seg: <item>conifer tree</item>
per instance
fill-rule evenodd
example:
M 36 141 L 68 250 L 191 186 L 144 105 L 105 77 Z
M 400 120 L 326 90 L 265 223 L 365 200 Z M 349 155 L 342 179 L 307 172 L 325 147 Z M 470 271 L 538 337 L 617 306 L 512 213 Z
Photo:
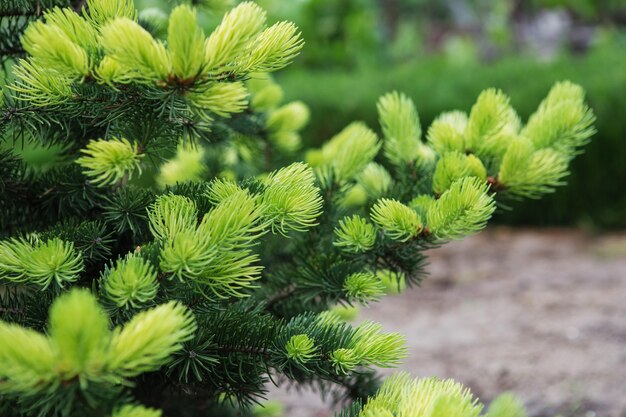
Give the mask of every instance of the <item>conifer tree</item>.
M 423 134 L 414 101 L 397 91 L 385 95 L 377 102 L 383 138 L 361 122 L 352 123 L 318 149 L 303 150 L 299 133 L 310 117 L 302 102 L 282 103 L 282 91 L 269 74 L 288 65 L 304 45 L 296 26 L 286 21 L 267 26 L 265 12 L 251 1 L 238 4 L 208 35 L 197 23 L 196 10 L 187 4 L 175 7 L 169 16 L 140 19 L 132 0 L 51 1 L 12 0 L 3 2 L 0 51 L 7 68 L 0 104 L 0 236 L 0 414 L 8 416 L 215 416 L 251 412 L 251 405 L 263 399 L 268 383 L 309 385 L 347 402 L 341 417 L 423 416 L 514 417 L 525 415 L 520 403 L 508 394 L 497 398 L 486 412 L 468 390 L 451 380 L 413 379 L 401 372 L 381 383 L 375 368 L 397 367 L 407 355 L 403 335 L 385 331 L 376 321 L 349 326 L 336 311 L 337 306 L 364 305 L 404 286 L 418 285 L 424 276 L 425 250 L 482 230 L 498 205 L 517 198 L 537 198 L 563 183 L 569 164 L 593 133 L 594 118 L 580 87 L 569 82 L 558 82 L 524 125 L 501 90 L 484 91 L 469 112 L 453 111 L 441 114 Z M 45 153 L 46 164 L 33 164 L 32 154 Z

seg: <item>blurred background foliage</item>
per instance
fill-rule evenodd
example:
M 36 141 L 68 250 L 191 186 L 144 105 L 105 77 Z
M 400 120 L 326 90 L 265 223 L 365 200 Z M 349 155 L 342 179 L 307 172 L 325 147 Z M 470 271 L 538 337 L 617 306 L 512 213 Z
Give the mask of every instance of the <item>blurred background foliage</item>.
M 364 120 L 371 128 L 378 128 L 375 103 L 380 95 L 391 90 L 402 90 L 416 101 L 424 130 L 441 111 L 455 109 L 468 110 L 481 90 L 495 85 L 507 94 L 523 119 L 530 115 L 555 81 L 568 79 L 582 85 L 597 116 L 597 133 L 583 155 L 574 161 L 567 186 L 539 201 L 527 201 L 518 205 L 515 211 L 498 213 L 498 220 L 509 225 L 581 226 L 593 229 L 624 228 L 626 223 L 626 116 L 626 0 L 256 0 L 269 12 L 269 21 L 293 20 L 302 30 L 306 45 L 296 63 L 276 76 L 289 100 L 302 100 L 311 108 L 311 121 L 303 136 L 308 146 L 317 146 L 353 120 Z M 142 22 L 156 33 L 165 31 L 166 27 L 160 24 L 175 4 L 186 1 L 199 7 L 201 21 L 208 31 L 217 25 L 223 12 L 235 4 L 237 0 L 135 0 L 142 13 Z M 26 156 L 37 163 L 47 158 L 40 150 L 24 149 Z

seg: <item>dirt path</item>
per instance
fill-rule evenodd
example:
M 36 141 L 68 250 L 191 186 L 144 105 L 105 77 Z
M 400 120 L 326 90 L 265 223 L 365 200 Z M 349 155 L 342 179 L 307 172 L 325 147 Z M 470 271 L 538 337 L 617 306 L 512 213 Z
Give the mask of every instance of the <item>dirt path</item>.
M 451 377 L 471 387 L 476 394 L 486 400 L 505 390 L 515 392 L 527 405 L 531 417 L 551 417 L 559 413 L 565 417 L 626 417 L 626 235 L 591 236 L 575 231 L 511 231 L 507 229 L 492 229 L 464 241 L 453 243 L 431 252 L 430 276 L 421 289 L 409 290 L 402 295 L 389 297 L 362 312 L 361 318 L 380 321 L 386 329 L 407 335 L 410 356 L 401 368 L 415 375 Z M 328 408 L 312 393 L 274 391 L 271 396 L 285 402 L 289 416 L 328 416 Z

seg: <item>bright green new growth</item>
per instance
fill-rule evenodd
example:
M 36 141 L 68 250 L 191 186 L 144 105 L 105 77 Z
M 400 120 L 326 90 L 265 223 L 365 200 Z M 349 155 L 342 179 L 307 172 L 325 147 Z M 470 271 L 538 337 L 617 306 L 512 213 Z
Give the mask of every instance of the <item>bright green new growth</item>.
M 518 139 L 512 142 L 504 155 L 498 177 L 501 182 L 511 193 L 524 197 L 537 198 L 543 194 L 553 191 L 555 187 L 563 184 L 563 179 L 568 173 L 568 163 L 577 154 L 579 148 L 587 143 L 594 132 L 593 124 L 595 117 L 584 101 L 584 92 L 580 86 L 564 81 L 555 85 L 534 114 L 530 118 L 527 125 L 523 128 Z
M 356 177 L 357 182 L 366 192 L 369 198 L 376 199 L 385 195 L 389 190 L 393 183 L 393 179 L 387 170 L 379 164 L 372 162 L 366 166 L 364 170 Z
M 593 125 L 595 118 L 592 111 L 584 102 L 585 94 L 581 86 L 566 81 L 558 83 L 551 89 L 547 97 L 543 100 L 538 109 L 529 119 L 527 124 L 521 132 L 522 136 L 528 137 L 537 149 L 551 148 L 569 153 L 573 152 L 588 142 L 590 137 L 595 131 Z
M 468 117 L 464 112 L 458 111 L 452 111 L 448 112 L 444 112 L 435 119 L 428 129 L 427 134 L 427 141 L 437 153 L 442 154 L 455 151 L 465 153 L 466 149 L 464 135 L 468 121 Z
M 204 149 L 200 146 L 196 146 L 190 143 L 181 143 L 177 147 L 176 155 L 171 159 L 162 164 L 159 169 L 159 174 L 156 180 L 161 187 L 168 186 L 173 186 L 178 183 L 193 182 L 200 182 L 207 169 L 207 167 L 203 160 L 205 153 Z
M 124 308 L 138 308 L 151 302 L 156 297 L 158 289 L 157 275 L 152 265 L 137 255 L 128 255 L 126 258 L 118 260 L 114 266 L 106 271 L 101 280 L 101 287 L 106 298 L 112 301 L 117 307 Z
M 230 117 L 230 113 L 238 113 L 244 110 L 247 105 L 247 98 L 248 94 L 243 83 L 239 82 L 225 83 L 218 82 L 212 83 L 207 86 L 201 86 L 190 92 L 187 96 L 191 103 L 201 109 L 207 110 L 219 116 L 226 117 Z M 208 116 L 208 120 L 212 119 Z
M 267 132 L 267 138 L 273 147 L 279 151 L 287 154 L 291 154 L 299 150 L 302 142 L 298 132 L 308 123 L 310 115 L 308 107 L 300 101 L 296 101 L 280 105 L 284 95 L 281 87 L 274 82 L 268 74 L 254 73 L 246 83 L 251 95 L 251 107 L 257 111 L 265 112 L 266 116 L 265 125 Z
M 206 41 L 205 56 L 209 73 L 228 72 L 242 73 L 275 71 L 288 65 L 304 46 L 296 27 L 291 22 L 280 22 L 262 31 L 266 17 L 265 12 L 258 6 L 251 2 L 244 2 L 225 15 L 221 23 Z
M 201 223 L 197 225 L 196 216 L 188 200 L 183 200 L 173 195 L 161 197 L 160 205 L 153 208 L 150 214 L 152 229 L 156 237 L 164 235 L 160 258 L 160 265 L 162 270 L 193 286 L 204 295 L 207 289 L 219 297 L 232 296 L 241 297 L 245 296 L 244 290 L 252 287 L 252 283 L 259 277 L 262 268 L 256 264 L 259 257 L 250 250 L 256 238 L 263 234 L 268 225 L 262 219 L 263 211 L 259 205 L 256 197 L 242 189 L 221 200 L 218 205 L 204 216 Z M 161 219 L 171 222 L 171 226 L 165 224 L 166 234 L 159 232 Z
M 88 14 L 84 12 L 85 17 L 88 19 L 97 27 L 102 25 L 109 21 L 119 17 L 125 17 L 132 20 L 136 20 L 137 14 L 133 0 L 87 0 L 87 6 Z
M 280 132 L 295 131 L 299 130 L 306 125 L 309 119 L 309 111 L 304 103 L 297 101 L 283 106 L 272 111 L 269 115 L 267 123 L 267 126 L 270 131 L 274 133 Z
M 73 92 L 70 86 L 69 79 L 36 63 L 31 60 L 20 60 L 20 65 L 13 68 L 13 71 L 17 80 L 10 87 L 19 97 L 24 96 L 32 105 L 41 107 L 57 105 L 66 101 L 72 96 Z
M 370 301 L 374 301 L 382 297 L 384 294 L 385 287 L 379 278 L 374 273 L 354 273 L 347 277 L 344 282 L 344 288 L 350 300 L 353 300 L 364 304 Z
M 522 137 L 512 142 L 504 156 L 498 178 L 511 192 L 517 195 L 529 198 L 537 198 L 546 193 L 553 191 L 555 186 L 564 185 L 563 178 L 569 173 L 568 168 L 570 156 L 549 148 L 536 150 L 529 140 Z
M 44 242 L 37 240 L 33 243 L 23 240 L 12 239 L 0 242 L 0 282 L 5 280 L 11 282 L 37 286 L 44 290 L 54 283 L 61 288 L 77 280 L 84 267 L 83 260 L 81 254 L 75 251 L 73 244 L 59 239 L 52 239 Z
M 234 71 L 238 70 L 242 64 L 240 56 L 246 49 L 249 44 L 261 31 L 265 23 L 266 17 L 266 13 L 258 6 L 252 2 L 243 2 L 225 15 L 220 24 L 212 33 L 206 41 L 205 50 L 205 57 L 209 71 L 214 73 Z
M 322 200 L 319 189 L 315 185 L 315 179 L 312 169 L 302 163 L 296 163 L 268 175 L 264 182 L 265 187 L 262 197 L 262 201 L 265 216 L 271 224 L 272 231 L 284 234 L 291 230 L 302 232 L 315 225 L 317 217 L 321 214 Z
M 89 69 L 89 65 L 87 53 L 78 45 L 71 40 L 58 26 L 38 21 L 28 27 L 22 39 L 22 43 L 25 50 L 31 55 L 38 65 L 48 68 L 58 72 L 62 76 L 70 78 L 77 78 L 86 75 Z M 47 42 L 48 39 L 54 39 L 54 42 Z
M 285 347 L 288 357 L 296 362 L 305 363 L 309 361 L 314 358 L 315 348 L 315 342 L 305 334 L 299 334 L 291 337 L 289 341 Z
M 509 99 L 501 90 L 489 89 L 481 93 L 470 112 L 465 131 L 465 151 L 472 151 L 482 158 L 493 158 L 498 159 L 506 150 L 509 141 L 519 131 L 520 123 L 519 118 L 509 104 Z
M 318 167 L 328 167 L 332 168 L 335 176 L 339 181 L 347 181 L 352 179 L 358 174 L 371 162 L 377 154 L 380 148 L 380 143 L 375 133 L 361 122 L 354 122 L 348 126 L 323 145 L 323 147 L 319 150 L 310 151 L 307 157 L 307 162 L 313 166 Z
M 356 332 L 346 347 L 354 350 L 354 354 L 360 364 L 373 365 L 384 368 L 389 367 L 394 367 L 400 364 L 403 359 L 409 355 L 405 344 L 406 342 L 404 336 L 397 333 L 381 333 L 382 325 L 370 321 L 366 321 L 356 328 Z
M 182 5 L 175 8 L 170 15 L 168 31 L 168 46 L 172 63 L 172 68 L 174 75 L 183 80 L 193 78 L 199 75 L 203 69 L 204 63 L 204 49 L 205 39 L 203 31 L 197 24 L 197 20 L 195 10 L 186 5 Z
M 50 26 L 60 29 L 69 40 L 83 49 L 83 51 L 89 53 L 93 49 L 97 47 L 97 31 L 88 21 L 76 13 L 66 8 L 62 9 L 56 7 L 44 13 L 46 24 Z M 41 47 L 33 41 L 32 46 L 37 49 Z M 27 40 L 23 38 L 23 43 Z M 43 41 L 41 38 L 39 41 Z
M 122 68 L 122 76 L 114 81 L 125 83 L 134 81 L 148 83 L 158 80 L 165 81 L 170 73 L 171 65 L 167 50 L 162 43 L 152 38 L 152 36 L 136 22 L 127 18 L 118 18 L 106 24 L 101 30 L 101 44 L 105 54 Z
M 371 218 L 374 223 L 383 230 L 385 234 L 393 240 L 404 242 L 416 237 L 423 231 L 423 224 L 421 218 L 414 210 L 398 201 L 384 198 L 377 201 L 373 207 L 371 213 Z
M 373 247 L 376 239 L 376 229 L 362 217 L 358 215 L 354 215 L 351 217 L 347 217 L 339 221 L 339 227 L 335 229 L 335 234 L 336 238 L 333 244 L 345 251 L 357 253 L 367 251 Z
M 197 221 L 198 215 L 195 203 L 188 198 L 171 194 L 159 196 L 151 207 L 148 213 L 150 229 L 155 238 L 162 241 L 174 239 L 177 235 L 194 230 Z
M 87 290 L 73 290 L 56 299 L 50 310 L 48 337 L 38 332 L 0 321 L 0 340 L 9 340 L 13 342 L 0 344 L 0 359 L 4 365 L 0 369 L 0 377 L 3 381 L 0 390 L 4 394 L 33 396 L 57 388 L 62 384 L 70 385 L 76 383 L 82 389 L 87 389 L 89 381 L 116 385 L 122 382 L 121 378 L 136 376 L 140 373 L 155 370 L 167 362 L 170 355 L 182 347 L 181 343 L 189 339 L 197 327 L 189 310 L 179 304 L 171 302 L 140 313 L 123 326 L 110 331 L 108 317 L 92 295 Z
M 333 366 L 337 373 L 342 374 L 348 374 L 352 371 L 358 366 L 360 361 L 355 352 L 354 349 L 348 348 L 339 348 L 331 353 L 330 357 L 332 362 Z
M 492 401 L 486 414 L 486 417 L 526 417 L 527 415 L 522 403 L 516 397 L 509 393 L 505 393 L 500 395 Z
M 379 99 L 378 106 L 380 121 L 385 138 L 384 147 L 384 153 L 386 158 L 395 165 L 402 165 L 407 163 L 414 162 L 421 164 L 430 162 L 434 157 L 433 151 L 424 145 L 421 141 L 421 128 L 417 111 L 413 102 L 405 95 L 394 91 L 383 96 Z
M 365 321 L 360 325 L 352 329 L 348 338 L 337 348 L 330 353 L 330 360 L 333 368 L 342 374 L 347 374 L 358 366 L 367 366 L 372 365 L 385 368 L 397 366 L 408 355 L 404 337 L 397 333 L 383 333 L 381 324 L 369 321 Z M 327 331 L 334 326 L 342 325 L 342 319 L 334 312 L 329 310 L 318 315 L 316 324 Z
M 0 369 L 0 376 L 4 382 L 0 386 L 0 394 L 16 394 L 35 391 L 38 385 L 49 385 L 55 377 L 54 369 L 55 365 L 55 358 L 50 341 L 42 334 L 20 326 L 0 321 L 0 340 L 12 342 L 0 344 L 0 360 L 3 365 Z
M 97 379 L 107 366 L 104 358 L 110 337 L 109 323 L 108 318 L 103 309 L 97 304 L 96 300 L 89 292 L 75 290 L 61 296 L 57 299 L 50 309 L 49 326 L 49 336 L 53 349 L 57 352 L 56 356 L 58 377 L 62 380 L 69 380 L 76 376 L 86 380 Z
M 268 75 L 260 74 L 252 74 L 250 79 L 247 84 L 250 91 L 253 95 L 251 103 L 252 108 L 258 111 L 266 111 L 274 109 L 282 100 L 284 96 L 284 92 L 282 88 L 271 80 Z
M 145 372 L 154 371 L 168 362 L 172 354 L 178 351 L 183 347 L 182 343 L 192 338 L 197 326 L 193 315 L 189 309 L 177 302 L 171 301 L 135 315 L 124 327 L 115 329 L 112 335 L 107 357 L 107 364 L 110 371 L 125 377 L 132 377 Z
M 472 175 L 455 181 L 449 189 L 443 193 L 439 199 L 429 204 L 426 208 L 426 223 L 431 233 L 439 239 L 457 239 L 474 233 L 485 227 L 486 223 L 493 213 L 496 207 L 493 197 L 488 194 L 489 185 Z
M 125 405 L 115 410 L 111 417 L 162 417 L 162 411 L 154 409 L 136 405 Z
M 249 47 L 249 57 L 243 65 L 241 69 L 247 72 L 272 72 L 283 68 L 289 64 L 299 53 L 304 43 L 296 26 L 290 22 L 279 22 L 260 33 L 254 40 Z
M 433 192 L 439 195 L 446 191 L 456 180 L 466 177 L 476 177 L 483 181 L 487 180 L 487 172 L 480 159 L 473 155 L 466 155 L 459 152 L 448 152 L 443 154 L 437 163 L 433 176 Z
M 580 86 L 566 81 L 555 85 L 524 127 L 510 104 L 508 98 L 499 90 L 487 90 L 480 95 L 469 116 L 457 111 L 442 114 L 430 127 L 427 135 L 429 143 L 441 156 L 433 184 L 435 192 L 440 193 L 459 175 L 466 175 L 470 172 L 480 178 L 489 175 L 495 180 L 495 191 L 503 191 L 520 197 L 537 198 L 563 184 L 563 179 L 568 173 L 569 162 L 589 140 L 594 131 L 592 124 L 595 118 L 591 110 L 584 102 L 584 92 Z M 481 161 L 462 162 L 460 154 L 468 154 L 467 159 L 477 156 Z
M 22 40 L 25 49 L 31 56 L 14 69 L 18 81 L 11 86 L 18 98 L 39 106 L 58 105 L 72 99 L 75 88 L 82 84 L 93 84 L 94 80 L 117 91 L 125 84 L 156 88 L 166 94 L 176 95 L 186 102 L 187 109 L 210 123 L 214 115 L 225 117 L 241 112 L 247 107 L 248 92 L 240 80 L 252 72 L 270 72 L 283 68 L 298 54 L 303 44 L 296 27 L 290 22 L 280 22 L 264 30 L 265 12 L 252 2 L 244 2 L 224 16 L 221 24 L 206 38 L 197 21 L 195 10 L 187 5 L 176 7 L 169 16 L 167 43 L 155 38 L 137 22 L 137 14 L 132 1 L 96 0 L 89 2 L 82 17 L 70 9 L 56 9 L 46 14 L 46 23 L 39 21 L 29 26 Z M 283 142 L 295 142 L 293 133 L 282 131 L 276 135 Z M 154 100 L 154 90 L 146 96 Z M 234 80 L 229 79 L 229 74 L 236 75 Z
M 427 378 L 412 380 L 406 373 L 398 373 L 387 379 L 374 397 L 370 398 L 359 415 L 363 417 L 386 416 L 386 415 L 406 417 L 477 417 L 483 408 L 467 389 L 452 380 L 441 380 L 434 378 Z
M 121 138 L 113 138 L 109 140 L 102 139 L 90 141 L 85 149 L 80 151 L 84 154 L 75 162 L 85 169 L 85 174 L 96 184 L 100 186 L 112 185 L 124 179 L 130 179 L 135 171 L 141 172 L 140 159 L 142 155 L 139 152 L 136 144 L 131 144 L 127 139 Z

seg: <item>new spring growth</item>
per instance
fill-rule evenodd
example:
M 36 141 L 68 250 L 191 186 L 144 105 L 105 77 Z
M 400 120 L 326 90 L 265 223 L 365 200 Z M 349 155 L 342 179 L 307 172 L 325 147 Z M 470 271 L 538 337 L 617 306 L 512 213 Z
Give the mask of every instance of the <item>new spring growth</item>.
M 83 167 L 85 175 L 97 186 L 105 186 L 115 184 L 126 178 L 130 179 L 135 171 L 141 172 L 141 168 L 140 161 L 142 156 L 138 150 L 137 144 L 131 144 L 126 138 L 114 138 L 110 140 L 99 139 L 90 141 L 87 145 L 85 149 L 81 150 L 83 156 L 77 159 L 76 163 Z
M 368 302 L 377 300 L 385 294 L 385 287 L 378 276 L 370 272 L 351 273 L 345 280 L 343 287 L 347 295 L 349 300 L 355 301 L 364 304 Z
M 298 133 L 309 121 L 309 109 L 305 104 L 299 101 L 292 102 L 278 107 L 283 95 L 282 89 L 276 84 L 272 80 L 268 74 L 253 74 L 252 79 L 246 82 L 252 94 L 251 105 L 256 111 L 266 111 L 266 128 L 268 132 L 268 138 L 271 144 L 279 150 L 283 152 L 290 153 L 298 150 L 301 145 L 301 139 Z
M 556 83 L 539 106 L 538 110 L 530 117 L 527 125 L 523 128 L 519 137 L 512 141 L 504 155 L 498 174 L 498 181 L 511 193 L 522 197 L 537 198 L 541 195 L 553 191 L 556 186 L 563 184 L 563 179 L 568 173 L 568 163 L 578 152 L 579 148 L 587 143 L 595 131 L 593 124 L 595 117 L 584 101 L 584 92 L 580 86 L 568 82 Z
M 183 97 L 190 109 L 206 120 L 211 121 L 213 115 L 225 117 L 246 109 L 248 93 L 241 81 L 226 82 L 231 74 L 239 78 L 251 72 L 275 71 L 289 64 L 301 49 L 303 42 L 297 29 L 291 22 L 280 22 L 265 29 L 265 12 L 253 2 L 244 2 L 225 15 L 220 25 L 206 38 L 198 23 L 195 10 L 186 4 L 174 8 L 167 23 L 167 44 L 155 38 L 137 22 L 137 14 L 132 1 L 102 0 L 89 0 L 82 17 L 71 9 L 55 9 L 45 14 L 45 23 L 38 21 L 29 26 L 22 39 L 23 45 L 29 56 L 15 68 L 16 81 L 11 87 L 18 98 L 37 106 L 54 106 L 79 97 L 77 86 L 94 80 L 118 91 L 121 84 L 134 84 L 141 88 L 154 87 L 175 92 Z M 293 134 L 282 132 L 282 141 L 293 140 Z
M 367 321 L 354 328 L 346 327 L 341 318 L 334 311 L 326 311 L 318 315 L 311 330 L 327 337 L 338 329 L 350 329 L 349 336 L 340 338 L 339 343 L 335 342 L 329 357 L 331 364 L 337 373 L 347 374 L 358 366 L 366 366 L 373 365 L 383 367 L 393 367 L 398 365 L 407 355 L 404 336 L 396 333 L 382 333 L 382 326 L 376 323 Z
M 340 220 L 337 228 L 335 228 L 335 239 L 333 243 L 336 246 L 347 252 L 358 253 L 367 251 L 373 247 L 376 239 L 376 231 L 373 225 L 367 222 L 365 218 L 355 214 L 351 217 L 346 217 Z
M 172 194 L 167 194 L 158 197 L 148 211 L 149 223 L 151 232 L 158 240 L 165 241 L 174 239 L 176 236 L 189 231 L 195 230 L 198 218 L 198 213 L 195 203 L 189 198 Z
M 343 346 L 336 349 L 331 352 L 330 357 L 331 363 L 336 372 L 340 374 L 347 374 L 359 366 L 375 365 L 381 367 L 393 367 L 398 365 L 407 355 L 407 351 L 404 337 L 396 333 L 385 333 L 381 332 L 382 326 L 373 322 L 366 321 L 359 326 L 355 328 L 351 336 Z M 335 324 L 339 324 L 340 320 L 335 313 L 328 312 L 322 314 L 321 320 L 326 321 L 328 327 L 335 320 Z
M 250 248 L 269 225 L 261 219 L 263 212 L 258 203 L 258 198 L 243 190 L 239 190 L 224 199 L 203 217 L 201 222 L 197 225 L 197 211 L 194 204 L 184 197 L 170 195 L 159 198 L 149 214 L 151 227 L 156 237 L 162 236 L 163 246 L 160 253 L 160 269 L 192 285 L 200 292 L 206 295 L 206 289 L 219 297 L 231 296 L 240 297 L 247 295 L 241 291 L 251 287 L 254 280 L 258 279 L 261 269 L 257 264 L 258 256 L 252 253 Z
M 256 111 L 269 111 L 277 107 L 284 97 L 284 92 L 280 85 L 274 82 L 269 74 L 254 73 L 250 75 L 250 79 L 246 83 L 249 91 L 252 94 L 251 105 Z
M 299 101 L 295 101 L 287 104 L 272 111 L 269 115 L 267 122 L 267 127 L 269 131 L 274 133 L 283 131 L 297 131 L 304 127 L 308 121 L 310 116 L 308 108 L 305 104 Z
M 302 232 L 315 225 L 317 217 L 321 214 L 322 202 L 319 188 L 315 186 L 315 177 L 311 168 L 302 163 L 296 163 L 269 174 L 264 181 L 265 189 L 262 196 L 265 216 L 271 224 L 272 231 L 284 234 L 291 230 Z
M 174 8 L 170 16 L 168 30 L 168 47 L 172 64 L 172 71 L 175 76 L 182 80 L 192 79 L 200 75 L 204 67 L 204 51 L 205 37 L 202 30 L 197 23 L 196 11 L 187 5 L 182 5 Z
M 352 371 L 359 365 L 360 361 L 356 354 L 354 349 L 346 348 L 339 348 L 332 352 L 330 356 L 333 367 L 336 373 L 340 374 L 348 374 Z
M 591 109 L 585 104 L 585 93 L 581 86 L 566 81 L 557 83 L 553 86 L 548 95 L 540 104 L 538 109 L 529 119 L 527 124 L 522 131 L 521 135 L 530 139 L 536 149 L 553 148 L 570 154 L 578 148 L 588 143 L 595 130 L 593 126 L 595 117 Z
M 305 363 L 311 360 L 315 357 L 315 352 L 316 350 L 314 340 L 305 334 L 299 334 L 291 337 L 285 347 L 288 358 L 296 362 Z
M 480 94 L 470 112 L 464 134 L 464 142 L 465 152 L 472 152 L 483 158 L 492 158 L 500 160 L 510 141 L 518 132 L 520 128 L 520 119 L 509 103 L 509 99 L 502 91 L 495 89 L 487 89 Z
M 592 125 L 595 119 L 592 110 L 584 103 L 584 93 L 581 87 L 568 81 L 555 84 L 524 127 L 510 104 L 507 96 L 499 90 L 489 89 L 480 94 L 469 115 L 456 111 L 445 113 L 439 116 L 430 127 L 427 135 L 429 144 L 441 155 L 433 178 L 433 190 L 439 194 L 446 190 L 456 179 L 469 175 L 484 179 L 487 174 L 495 178 L 495 191 L 503 191 L 520 197 L 537 198 L 563 184 L 563 180 L 568 173 L 569 162 L 589 140 L 595 131 Z
M 248 93 L 243 83 L 239 81 L 227 83 L 223 82 L 212 83 L 205 86 L 200 86 L 189 92 L 187 96 L 191 103 L 198 108 L 206 110 L 222 117 L 229 117 L 233 113 L 240 113 L 247 107 L 248 101 Z M 206 119 L 211 120 L 210 115 Z
M 300 35 L 295 26 L 288 22 L 279 22 L 264 30 L 266 14 L 260 7 L 251 2 L 244 2 L 225 15 L 221 23 L 208 38 L 205 47 L 205 58 L 210 75 L 222 72 L 246 73 L 253 72 L 268 72 L 280 69 L 288 65 L 299 52 L 303 45 Z
M 241 56 L 254 37 L 259 34 L 265 24 L 266 14 L 259 6 L 252 2 L 243 2 L 224 16 L 220 24 L 211 34 L 207 40 L 205 46 L 205 58 L 209 72 L 217 73 L 222 72 L 235 72 L 241 64 Z
M 33 58 L 37 60 L 37 64 L 43 67 L 52 69 L 68 79 L 77 79 L 88 74 L 89 70 L 89 60 L 86 51 L 73 41 L 60 27 L 55 24 L 46 24 L 41 21 L 37 21 L 29 25 L 22 38 L 22 44 L 26 52 L 30 54 Z
M 384 231 L 385 235 L 396 241 L 405 242 L 418 236 L 423 231 L 423 224 L 421 218 L 414 210 L 398 201 L 384 198 L 377 201 L 372 208 L 370 216 L 373 222 Z
M 113 267 L 106 269 L 101 280 L 101 287 L 103 294 L 119 308 L 141 308 L 155 299 L 158 289 L 157 275 L 152 265 L 147 261 L 135 254 L 131 254 L 122 259 L 118 260 Z
M 307 160 L 312 166 L 319 167 L 328 167 L 332 168 L 336 179 L 339 183 L 348 181 L 352 179 L 358 174 L 371 162 L 377 154 L 380 148 L 380 142 L 374 132 L 361 122 L 354 122 L 349 125 L 323 145 L 322 149 L 307 152 Z
M 3 381 L 0 392 L 25 397 L 41 395 L 63 384 L 77 384 L 80 389 L 86 388 L 89 381 L 113 385 L 121 384 L 124 378 L 137 376 L 141 373 L 156 370 L 168 361 L 171 354 L 182 348 L 182 343 L 192 336 L 196 328 L 195 320 L 187 308 L 175 302 L 170 302 L 145 311 L 135 316 L 122 327 L 118 327 L 111 332 L 107 315 L 97 303 L 95 297 L 85 290 L 75 289 L 58 297 L 51 306 L 47 335 L 13 324 L 0 321 L 0 339 L 13 342 L 0 344 L 0 377 Z
M 380 123 L 385 137 L 383 150 L 385 157 L 395 165 L 400 166 L 414 162 L 420 165 L 431 163 L 434 159 L 435 155 L 432 149 L 422 143 L 421 138 L 421 128 L 417 111 L 413 101 L 403 94 L 394 91 L 381 97 L 377 105 Z
M 473 155 L 468 155 L 458 152 L 447 152 L 442 155 L 437 162 L 433 178 L 433 193 L 439 195 L 448 189 L 455 180 L 471 176 L 476 177 L 483 181 L 487 180 L 487 172 L 480 159 Z
M 203 147 L 195 145 L 189 142 L 181 142 L 177 147 L 176 154 L 173 158 L 162 164 L 159 169 L 159 174 L 157 178 L 157 182 L 161 187 L 172 186 L 179 183 L 200 181 L 207 169 L 204 159 L 205 152 Z
M 40 287 L 43 291 L 54 284 L 60 288 L 77 280 L 84 268 L 83 258 L 79 252 L 75 251 L 73 243 L 57 239 L 52 239 L 45 241 L 38 240 L 33 243 L 26 240 L 11 239 L 11 240 L 0 241 L 0 279 Z
M 356 178 L 358 185 L 362 187 L 370 199 L 376 199 L 382 197 L 387 193 L 393 182 L 392 178 L 388 171 L 381 165 L 371 161 Z
M 516 195 L 528 198 L 538 198 L 542 195 L 554 191 L 555 187 L 565 184 L 563 178 L 569 174 L 568 167 L 571 156 L 550 148 L 536 150 L 530 140 L 521 137 L 514 140 L 509 146 L 502 162 L 498 176 L 498 182 L 510 192 Z
M 111 417 L 161 417 L 163 413 L 159 410 L 138 405 L 132 405 L 128 404 L 116 409 L 113 413 Z
M 439 154 L 456 151 L 462 153 L 466 153 L 466 148 L 464 134 L 467 124 L 468 118 L 466 113 L 459 111 L 451 111 L 440 114 L 432 123 L 428 128 L 427 137 L 428 144 Z
M 444 416 L 467 417 L 477 417 L 482 410 L 482 406 L 472 395 L 470 391 L 452 380 L 442 380 L 434 378 L 427 378 L 412 380 L 406 373 L 397 373 L 387 379 L 374 396 L 369 399 L 358 416 L 365 417 L 390 416 L 417 417 L 437 417 Z
M 527 417 L 527 415 L 523 405 L 519 399 L 509 393 L 503 393 L 494 399 L 489 406 L 488 411 L 485 416 L 488 417 Z
M 83 10 L 88 10 L 89 12 L 84 11 L 83 14 L 96 28 L 110 21 L 120 17 L 124 17 L 133 20 L 137 20 L 137 11 L 133 0 L 87 0 L 87 7 Z
M 426 223 L 431 233 L 436 237 L 442 239 L 457 239 L 476 232 L 485 227 L 486 223 L 493 213 L 496 207 L 493 197 L 488 193 L 489 185 L 478 178 L 473 176 L 457 179 L 436 201 L 430 201 L 426 207 Z
M 124 78 L 116 81 L 126 83 L 134 81 L 147 84 L 154 84 L 157 80 L 166 81 L 171 71 L 171 65 L 167 51 L 163 43 L 155 39 L 135 21 L 128 18 L 118 18 L 111 21 L 101 28 L 101 45 L 104 52 L 108 57 L 120 65 L 123 70 Z
M 315 220 L 321 210 L 321 197 L 315 184 L 312 170 L 302 163 L 296 163 L 272 173 L 265 178 L 261 195 L 252 194 L 233 183 L 225 181 L 215 181 L 207 197 L 217 205 L 204 216 L 201 222 L 197 223 L 198 214 L 194 203 L 186 197 L 169 195 L 159 197 L 149 212 L 150 228 L 155 237 L 163 242 L 160 254 L 160 266 L 163 271 L 193 285 L 204 294 L 207 289 L 219 297 L 227 295 L 239 297 L 245 296 L 244 289 L 251 288 L 255 280 L 260 276 L 261 268 L 257 263 L 259 256 L 251 251 L 251 246 L 255 244 L 257 239 L 269 229 L 279 233 L 286 233 L 291 230 L 303 231 L 315 224 Z

